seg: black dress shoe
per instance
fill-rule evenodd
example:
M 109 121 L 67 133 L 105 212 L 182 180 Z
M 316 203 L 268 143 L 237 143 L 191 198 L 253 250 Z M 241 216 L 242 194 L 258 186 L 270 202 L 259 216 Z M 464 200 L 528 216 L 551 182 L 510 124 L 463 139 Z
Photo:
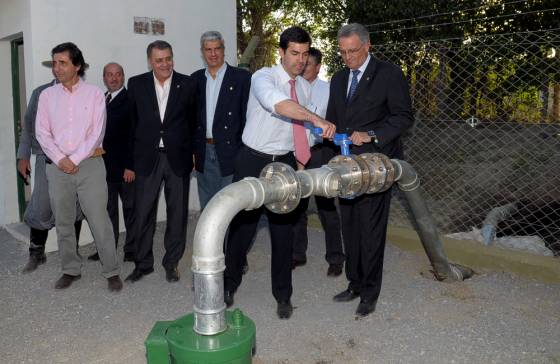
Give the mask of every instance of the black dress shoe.
M 226 307 L 229 308 L 233 305 L 234 301 L 234 292 L 227 290 L 225 290 L 224 293 L 224 302 L 226 303 Z
M 293 307 L 289 299 L 286 301 L 279 301 L 278 303 L 277 310 L 277 314 L 280 319 L 289 319 L 291 316 L 293 312 Z
M 166 280 L 171 283 L 171 282 L 175 282 L 179 281 L 179 273 L 177 268 L 175 267 L 176 268 L 166 269 Z
M 42 255 L 30 255 L 28 261 L 24 267 L 22 271 L 22 273 L 29 273 L 35 271 L 39 265 L 43 264 L 46 262 L 46 258 L 45 254 L 40 254 Z
M 87 259 L 93 261 L 99 261 L 100 259 L 99 255 L 97 252 L 89 256 L 88 257 Z
M 355 313 L 357 319 L 363 318 L 375 311 L 376 307 L 377 300 L 367 300 L 363 299 L 365 300 L 361 300 L 359 304 Z
M 327 276 L 334 277 L 340 276 L 342 272 L 342 264 L 329 264 L 329 266 L 327 272 Z
M 338 294 L 333 297 L 333 300 L 337 302 L 348 302 L 353 300 L 358 297 L 359 297 L 359 293 L 349 289 L 346 290 Z
M 114 292 L 118 292 L 122 290 L 123 284 L 118 274 L 114 276 L 110 277 L 107 279 L 108 283 L 108 287 L 109 291 Z
M 306 259 L 302 260 L 294 259 L 292 261 L 292 270 L 299 266 L 304 266 L 306 263 Z
M 126 262 L 134 262 L 134 253 L 129 252 L 125 252 L 124 255 L 123 261 Z
M 132 273 L 128 276 L 126 277 L 125 281 L 131 282 L 135 282 L 139 280 L 144 276 L 149 274 L 153 272 L 155 270 L 152 268 L 142 270 L 135 268 Z
M 73 275 L 63 274 L 55 283 L 54 289 L 63 289 L 67 288 L 75 281 L 81 278 L 81 275 Z

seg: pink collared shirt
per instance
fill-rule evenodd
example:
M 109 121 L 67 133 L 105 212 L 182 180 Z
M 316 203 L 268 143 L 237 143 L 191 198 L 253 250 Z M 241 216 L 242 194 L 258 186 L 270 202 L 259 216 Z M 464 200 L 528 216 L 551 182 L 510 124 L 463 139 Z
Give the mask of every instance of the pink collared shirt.
M 106 111 L 104 94 L 98 87 L 85 83 L 80 79 L 77 84 L 73 86 L 71 92 L 61 84 L 57 84 L 44 90 L 40 95 L 36 120 L 36 136 L 44 152 L 57 165 L 62 158 L 68 157 L 75 165 L 79 165 L 81 161 L 91 156 L 95 149 L 102 146 L 106 122 Z

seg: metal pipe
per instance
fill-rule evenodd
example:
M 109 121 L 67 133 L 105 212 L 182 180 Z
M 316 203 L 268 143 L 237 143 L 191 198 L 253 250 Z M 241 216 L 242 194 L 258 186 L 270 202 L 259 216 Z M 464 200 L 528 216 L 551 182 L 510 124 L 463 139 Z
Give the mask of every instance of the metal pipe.
M 439 235 L 436 225 L 428 209 L 422 194 L 420 186 L 420 180 L 414 168 L 408 163 L 404 161 L 395 159 L 390 159 L 393 165 L 396 173 L 395 178 L 399 187 L 404 194 L 410 206 L 412 213 L 417 224 L 419 236 L 425 251 L 434 269 L 434 273 L 437 279 L 441 281 L 460 281 L 471 277 L 473 273 L 472 269 L 455 264 L 449 263 L 448 259 L 444 251 L 442 242 Z
M 336 156 L 324 167 L 296 172 L 285 164 L 276 162 L 268 165 L 261 171 L 260 178 L 246 178 L 230 185 L 218 192 L 210 201 L 200 216 L 195 232 L 193 248 L 194 298 L 194 331 L 203 335 L 214 335 L 226 330 L 223 273 L 225 269 L 225 259 L 223 253 L 223 243 L 228 226 L 239 211 L 260 208 L 263 204 L 274 213 L 288 213 L 297 207 L 301 199 L 313 195 L 332 197 L 353 198 L 360 195 L 386 191 L 396 180 L 409 202 L 418 225 L 420 238 L 439 280 L 462 280 L 472 276 L 472 270 L 448 262 L 434 222 L 421 195 L 419 179 L 414 169 L 406 162 L 389 158 L 381 154 L 366 153 L 359 156 Z
M 194 274 L 194 304 L 195 332 L 204 335 L 213 335 L 226 330 L 224 294 L 223 272 L 225 268 L 225 258 L 223 252 L 223 243 L 227 229 L 236 214 L 244 209 L 248 210 L 255 209 L 270 201 L 282 200 L 286 192 L 281 189 L 282 184 L 278 176 L 267 179 L 248 178 L 230 185 L 218 192 L 210 201 L 200 216 L 194 235 L 192 270 Z

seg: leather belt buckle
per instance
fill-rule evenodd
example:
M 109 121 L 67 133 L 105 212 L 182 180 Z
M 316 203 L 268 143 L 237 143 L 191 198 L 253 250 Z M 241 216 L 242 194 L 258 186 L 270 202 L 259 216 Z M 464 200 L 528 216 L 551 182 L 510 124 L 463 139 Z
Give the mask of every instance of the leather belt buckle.
M 214 145 L 215 143 L 215 139 L 211 138 L 206 138 L 206 143 L 209 144 L 210 144 Z

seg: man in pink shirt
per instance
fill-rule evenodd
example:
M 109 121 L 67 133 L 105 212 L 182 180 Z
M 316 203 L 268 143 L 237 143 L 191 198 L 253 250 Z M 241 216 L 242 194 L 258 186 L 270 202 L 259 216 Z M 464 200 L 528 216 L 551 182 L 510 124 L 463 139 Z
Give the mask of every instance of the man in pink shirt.
M 52 49 L 53 70 L 59 83 L 44 90 L 40 95 L 37 115 L 36 136 L 47 157 L 47 167 L 46 171 L 52 208 L 54 212 L 63 275 L 55 283 L 55 289 L 65 289 L 81 276 L 82 260 L 76 249 L 76 240 L 74 232 L 74 224 L 76 212 L 76 199 L 79 201 L 94 238 L 103 268 L 103 275 L 108 281 L 109 291 L 118 291 L 122 289 L 112 227 L 106 207 L 107 203 L 107 186 L 105 182 L 105 170 L 101 147 L 104 134 L 106 117 L 105 100 L 103 93 L 99 88 L 85 83 L 81 78 L 85 73 L 85 61 L 79 48 L 74 43 L 63 43 Z

